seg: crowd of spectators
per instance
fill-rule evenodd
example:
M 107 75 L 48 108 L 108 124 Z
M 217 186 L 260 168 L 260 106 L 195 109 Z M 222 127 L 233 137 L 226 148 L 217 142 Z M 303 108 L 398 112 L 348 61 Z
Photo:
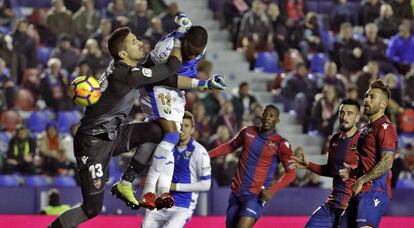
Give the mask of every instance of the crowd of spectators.
M 290 111 L 302 125 L 303 133 L 322 136 L 326 141 L 337 129 L 337 112 L 341 99 L 352 98 L 362 101 L 371 81 L 382 78 L 390 88 L 392 96 L 386 113 L 397 127 L 400 136 L 399 140 L 400 152 L 399 159 L 405 160 L 410 157 L 408 150 L 414 142 L 413 91 L 414 46 L 413 1 L 407 0 L 370 0 L 358 1 L 346 0 L 324 1 L 286 0 L 230 0 L 222 1 L 210 0 L 209 5 L 215 18 L 221 22 L 221 28 L 230 31 L 231 35 L 229 41 L 233 42 L 233 50 L 243 53 L 250 66 L 250 70 L 274 73 L 276 77 L 271 91 L 275 96 L 275 101 L 283 103 L 286 111 Z M 396 166 L 396 170 L 413 174 L 413 169 L 406 165 Z M 275 67 L 266 67 L 270 60 Z M 322 148 L 323 153 L 327 150 Z M 360 124 L 364 124 L 365 119 Z
M 209 5 L 215 18 L 221 22 L 221 28 L 230 31 L 234 50 L 244 53 L 252 71 L 260 69 L 258 58 L 262 53 L 273 53 L 276 69 L 274 87 L 271 92 L 275 95 L 275 102 L 283 102 L 285 110 L 295 114 L 303 127 L 303 133 L 317 134 L 326 139 L 336 130 L 337 109 L 341 99 L 346 98 L 362 99 L 369 82 L 382 77 L 392 89 L 393 96 L 388 113 L 402 135 L 409 139 L 414 130 L 413 119 L 414 92 L 408 88 L 414 87 L 414 42 L 411 34 L 413 11 L 409 0 L 395 0 L 387 1 L 371 0 L 358 3 L 358 15 L 346 0 L 340 0 L 333 4 L 328 15 L 309 10 L 306 0 L 224 0 L 208 0 Z M 82 111 L 72 103 L 68 91 L 71 80 L 80 75 L 99 76 L 111 59 L 107 47 L 107 41 L 111 31 L 121 26 L 129 26 L 135 35 L 142 40 L 148 53 L 159 39 L 176 28 L 174 17 L 181 12 L 176 3 L 165 4 L 163 0 L 52 0 L 50 6 L 41 5 L 24 8 L 12 0 L 1 0 L 0 5 L 0 106 L 1 121 L 0 142 L 0 169 L 4 173 L 19 173 L 23 175 L 40 174 L 54 176 L 74 174 L 75 162 L 72 143 Z M 186 93 L 187 102 L 186 109 L 192 111 L 196 119 L 196 139 L 209 149 L 228 141 L 245 125 L 260 125 L 260 117 L 263 107 L 252 94 L 246 81 L 232 92 L 218 91 L 203 93 L 190 91 Z M 213 170 L 219 185 L 229 185 L 239 156 L 235 153 L 213 161 Z M 411 143 L 405 143 L 400 158 L 403 164 L 400 170 L 406 176 L 413 172 Z M 212 73 L 212 63 L 204 58 L 198 65 L 199 78 L 208 78 Z M 309 182 L 297 181 L 295 186 L 320 186 L 317 176 L 303 174 Z M 138 100 L 129 117 L 133 120 L 144 120 Z M 74 120 L 64 116 L 78 116 Z

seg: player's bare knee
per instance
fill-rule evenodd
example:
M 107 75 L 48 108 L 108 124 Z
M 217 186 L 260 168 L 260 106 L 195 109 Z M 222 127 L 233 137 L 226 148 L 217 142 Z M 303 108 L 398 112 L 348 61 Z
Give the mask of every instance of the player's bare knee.
M 177 126 L 175 122 L 173 121 L 167 120 L 163 118 L 160 118 L 158 121 L 158 122 L 163 130 L 165 132 L 163 133 L 178 132 Z

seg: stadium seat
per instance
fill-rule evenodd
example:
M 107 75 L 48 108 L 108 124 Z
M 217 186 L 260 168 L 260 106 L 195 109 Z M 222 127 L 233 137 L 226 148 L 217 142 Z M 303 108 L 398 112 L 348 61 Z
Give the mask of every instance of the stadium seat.
M 73 187 L 77 186 L 75 179 L 71 176 L 59 176 L 55 178 L 54 182 L 54 186 L 59 187 Z
M 80 115 L 78 111 L 61 111 L 63 112 L 58 112 L 57 118 L 58 130 L 61 133 L 68 133 L 70 132 L 70 128 L 72 125 L 80 122 Z
M 274 51 L 272 52 L 258 52 L 255 65 L 255 69 L 258 70 L 269 73 L 275 73 L 279 72 L 279 68 L 278 65 L 279 61 L 277 53 Z
M 50 55 L 52 51 L 52 49 L 48 47 L 40 47 L 38 48 L 37 49 L 37 55 L 39 60 L 42 65 L 46 66 L 49 59 Z
M 324 72 L 324 65 L 327 60 L 326 56 L 322 53 L 318 53 L 313 55 L 310 61 L 310 71 L 313 73 L 319 73 L 323 74 Z
M 49 183 L 45 176 L 37 175 L 33 175 L 35 176 L 27 176 L 25 179 L 25 186 L 32 187 L 37 187 L 48 186 L 49 184 Z
M 19 181 L 17 176 L 15 175 L 0 175 L 0 186 L 3 187 L 15 187 L 19 186 Z
M 44 111 L 38 111 L 32 113 L 27 122 L 27 126 L 30 130 L 33 133 L 37 134 L 43 132 L 48 124 L 52 121 L 51 120 L 48 113 Z

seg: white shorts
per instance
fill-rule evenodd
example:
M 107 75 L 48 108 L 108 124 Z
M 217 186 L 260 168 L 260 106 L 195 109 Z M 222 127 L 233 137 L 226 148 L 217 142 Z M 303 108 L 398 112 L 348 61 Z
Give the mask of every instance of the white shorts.
M 187 222 L 192 218 L 193 210 L 186 208 L 178 207 L 174 207 L 167 209 L 157 210 L 149 211 L 151 210 L 146 210 L 145 216 L 141 227 L 144 228 L 180 228 L 184 227 Z
M 140 103 L 144 113 L 147 119 L 152 120 L 156 120 L 160 118 L 163 118 L 167 120 L 176 122 L 177 126 L 177 130 L 180 131 L 181 127 L 182 119 L 184 115 L 186 101 L 185 100 L 185 92 L 181 90 L 168 87 L 160 86 L 156 86 L 152 87 L 145 87 L 140 89 Z

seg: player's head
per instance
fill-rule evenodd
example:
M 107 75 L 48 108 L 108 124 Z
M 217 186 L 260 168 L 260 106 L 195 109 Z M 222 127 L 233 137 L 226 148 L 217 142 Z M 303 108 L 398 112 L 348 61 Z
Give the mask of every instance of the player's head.
M 267 105 L 264 110 L 261 119 L 261 129 L 265 131 L 275 130 L 276 125 L 279 121 L 279 116 L 280 112 L 278 108 L 276 106 L 272 105 Z
M 368 90 L 365 95 L 364 102 L 364 114 L 368 116 L 369 117 L 379 113 L 381 115 L 384 113 L 386 108 L 387 108 L 388 102 L 391 96 L 391 93 L 388 86 L 381 80 L 376 80 L 370 84 L 370 88 Z
M 195 120 L 193 114 L 187 111 L 185 111 L 183 118 L 180 136 L 180 140 L 181 142 L 189 140 L 192 136 L 195 130 Z
M 188 60 L 193 59 L 200 55 L 204 50 L 207 44 L 208 36 L 206 29 L 200 26 L 192 26 L 187 32 L 183 41 L 182 51 L 183 59 Z
M 360 119 L 360 105 L 356 100 L 350 99 L 347 99 L 343 100 L 339 108 L 339 119 L 340 129 L 342 132 L 346 132 L 352 129 Z
M 110 36 L 108 43 L 108 48 L 111 55 L 115 60 L 121 60 L 127 63 L 133 63 L 145 57 L 145 53 L 143 43 L 137 39 L 135 35 L 131 33 L 130 29 L 126 27 L 122 27 L 115 30 Z

